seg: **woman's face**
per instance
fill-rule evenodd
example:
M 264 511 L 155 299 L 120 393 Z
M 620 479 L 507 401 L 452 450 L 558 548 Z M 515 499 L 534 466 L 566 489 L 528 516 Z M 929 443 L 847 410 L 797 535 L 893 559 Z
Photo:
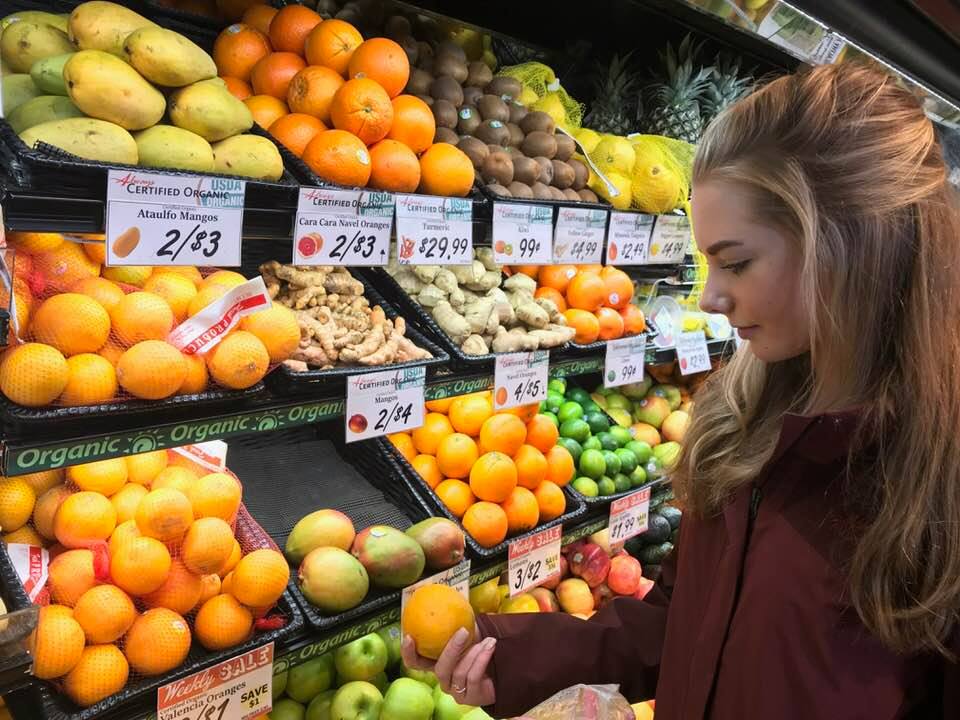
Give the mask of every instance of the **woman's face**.
M 732 182 L 708 181 L 694 184 L 692 196 L 692 219 L 697 245 L 708 261 L 709 273 L 699 306 L 706 312 L 724 314 L 757 357 L 766 362 L 782 361 L 809 352 L 808 315 L 801 299 L 801 256 L 799 243 L 775 228 L 761 224 L 754 217 L 748 195 Z

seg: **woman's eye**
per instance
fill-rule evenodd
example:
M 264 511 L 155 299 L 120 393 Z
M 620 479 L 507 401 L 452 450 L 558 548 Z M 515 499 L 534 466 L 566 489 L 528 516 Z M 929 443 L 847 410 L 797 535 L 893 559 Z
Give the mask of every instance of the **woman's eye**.
M 722 266 L 722 269 L 731 271 L 736 275 L 738 275 L 744 271 L 751 261 L 750 259 Z

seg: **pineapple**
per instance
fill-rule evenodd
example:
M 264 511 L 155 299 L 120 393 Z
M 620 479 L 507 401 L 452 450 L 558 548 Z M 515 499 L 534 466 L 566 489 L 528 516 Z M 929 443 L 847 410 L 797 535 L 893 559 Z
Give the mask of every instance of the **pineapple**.
M 614 55 L 607 67 L 599 62 L 593 79 L 594 93 L 594 100 L 590 111 L 584 121 L 584 125 L 602 133 L 625 135 L 634 129 L 631 114 L 628 109 L 636 82 L 629 72 L 628 66 L 632 52 L 622 56 Z
M 749 76 L 739 77 L 740 66 L 738 61 L 731 57 L 718 56 L 714 68 L 710 83 L 707 87 L 702 107 L 703 121 L 705 126 L 724 109 L 742 97 L 750 93 L 754 79 Z
M 662 135 L 695 144 L 702 134 L 703 126 L 700 102 L 703 98 L 713 71 L 712 67 L 694 69 L 695 57 L 699 52 L 700 44 L 694 44 L 690 35 L 686 35 L 676 52 L 669 43 L 661 58 L 666 74 L 666 80 L 651 86 L 646 121 L 646 132 Z

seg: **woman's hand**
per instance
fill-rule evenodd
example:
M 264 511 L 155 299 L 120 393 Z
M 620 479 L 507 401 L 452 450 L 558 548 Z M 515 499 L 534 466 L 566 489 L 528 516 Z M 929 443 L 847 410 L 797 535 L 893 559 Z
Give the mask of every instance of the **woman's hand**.
M 469 643 L 469 633 L 461 628 L 452 637 L 436 662 L 418 655 L 413 638 L 408 635 L 403 638 L 401 650 L 403 662 L 407 667 L 420 670 L 429 670 L 435 673 L 443 690 L 453 696 L 457 703 L 476 706 L 484 706 L 492 704 L 495 700 L 495 689 L 488 668 L 496 646 L 495 638 L 490 637 L 473 644 Z

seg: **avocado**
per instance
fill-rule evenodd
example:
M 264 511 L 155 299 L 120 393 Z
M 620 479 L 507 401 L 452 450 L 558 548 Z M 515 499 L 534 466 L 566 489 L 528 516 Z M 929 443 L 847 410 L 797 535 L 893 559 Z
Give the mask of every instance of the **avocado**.
M 678 508 L 669 505 L 665 505 L 659 510 L 659 514 L 668 520 L 672 529 L 675 530 L 679 529 L 682 513 Z
M 670 523 L 665 517 L 657 512 L 650 512 L 648 519 L 648 530 L 639 536 L 643 541 L 645 545 L 654 545 L 666 542 L 670 538 L 670 534 L 672 530 Z

